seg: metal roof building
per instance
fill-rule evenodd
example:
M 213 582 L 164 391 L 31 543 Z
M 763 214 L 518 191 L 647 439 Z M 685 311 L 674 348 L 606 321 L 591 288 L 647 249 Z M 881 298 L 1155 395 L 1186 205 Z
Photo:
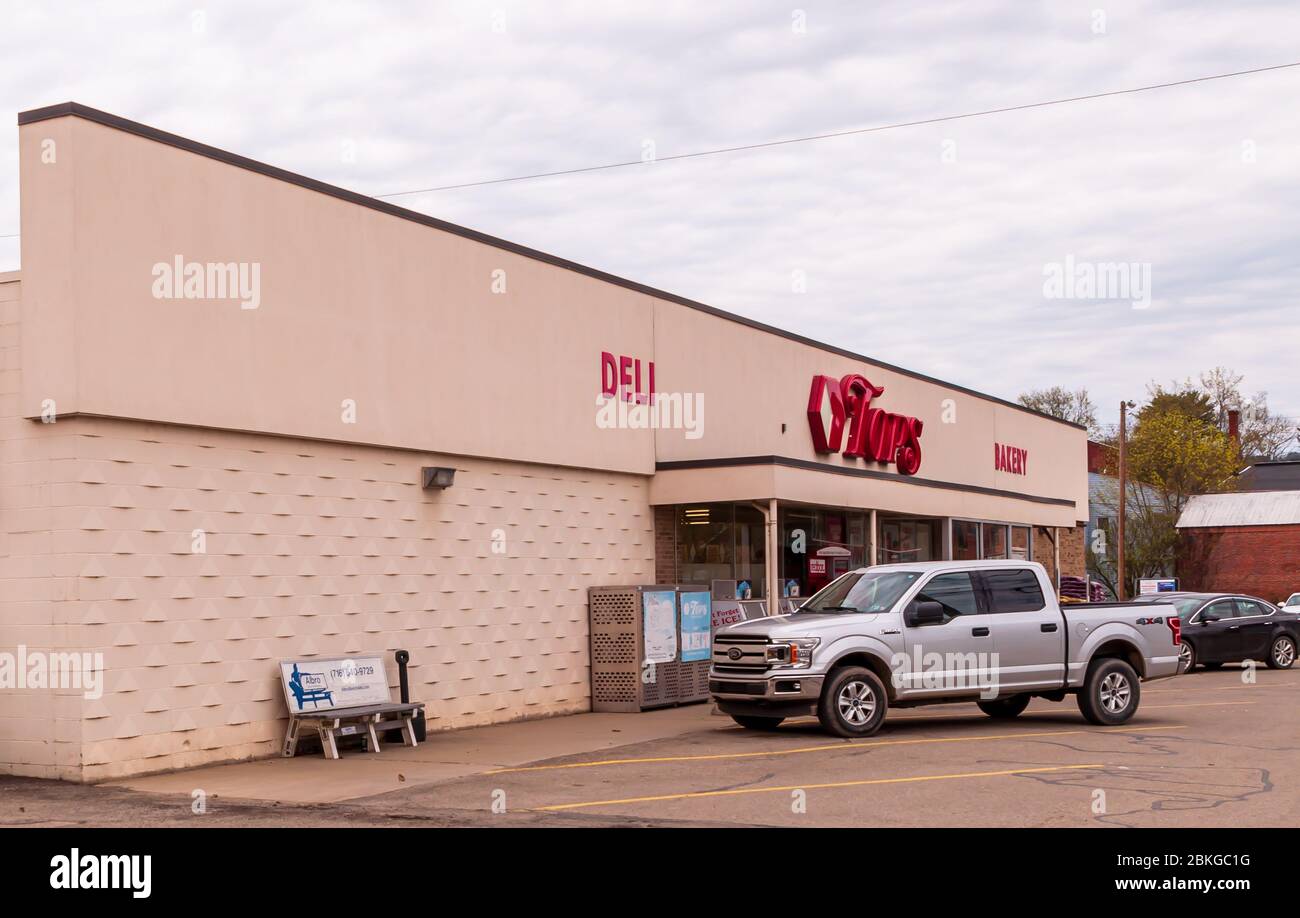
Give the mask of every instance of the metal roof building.
M 1287 525 L 1300 524 L 1300 491 L 1253 491 L 1202 495 L 1192 497 L 1184 509 L 1177 523 L 1179 529 L 1219 527 Z

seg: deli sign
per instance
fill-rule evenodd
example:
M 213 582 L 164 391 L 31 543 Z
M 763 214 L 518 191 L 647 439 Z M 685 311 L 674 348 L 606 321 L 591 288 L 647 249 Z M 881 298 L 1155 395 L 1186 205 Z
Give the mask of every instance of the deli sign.
M 823 375 L 813 376 L 807 411 L 814 448 L 819 453 L 836 453 L 882 463 L 895 463 L 900 474 L 915 475 L 921 463 L 920 439 L 924 423 L 919 419 L 893 413 L 871 406 L 871 400 L 884 394 L 884 388 L 873 385 L 861 374 L 849 374 L 839 379 Z

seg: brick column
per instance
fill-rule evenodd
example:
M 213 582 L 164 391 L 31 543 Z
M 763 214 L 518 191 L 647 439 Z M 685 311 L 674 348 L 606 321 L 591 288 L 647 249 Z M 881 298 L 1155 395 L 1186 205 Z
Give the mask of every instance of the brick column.
M 1065 576 L 1084 577 L 1086 572 L 1085 533 L 1085 527 L 1077 526 L 1069 529 L 1063 528 L 1057 531 L 1060 542 L 1060 553 L 1061 573 Z
M 677 508 L 673 506 L 655 506 L 654 511 L 655 577 L 655 582 L 659 584 L 671 584 L 677 582 L 676 517 Z

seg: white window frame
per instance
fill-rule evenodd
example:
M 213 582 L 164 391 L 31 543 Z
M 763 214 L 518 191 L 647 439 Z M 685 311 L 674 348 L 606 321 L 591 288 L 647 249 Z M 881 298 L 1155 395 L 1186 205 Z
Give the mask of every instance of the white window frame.
M 1026 561 L 1033 561 L 1033 526 L 1029 524 L 961 517 L 950 517 L 948 538 L 949 546 L 955 545 L 955 534 L 953 530 L 954 525 L 958 523 L 974 523 L 977 528 L 976 532 L 977 552 L 978 560 L 1004 560 L 1009 562 Z M 1008 557 L 999 559 L 986 559 L 983 535 L 985 525 L 1000 526 L 1005 529 L 1005 541 Z M 1023 559 L 1009 557 L 1012 548 L 1011 533 L 1012 528 L 1024 528 L 1028 530 L 1029 536 L 1027 547 L 1027 557 Z

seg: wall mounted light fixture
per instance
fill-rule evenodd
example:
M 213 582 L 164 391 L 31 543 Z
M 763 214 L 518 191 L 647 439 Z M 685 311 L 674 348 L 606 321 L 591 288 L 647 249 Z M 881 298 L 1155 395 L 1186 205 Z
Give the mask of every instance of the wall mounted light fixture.
M 422 467 L 422 489 L 446 489 L 453 484 L 456 470 L 452 468 L 442 467 Z

